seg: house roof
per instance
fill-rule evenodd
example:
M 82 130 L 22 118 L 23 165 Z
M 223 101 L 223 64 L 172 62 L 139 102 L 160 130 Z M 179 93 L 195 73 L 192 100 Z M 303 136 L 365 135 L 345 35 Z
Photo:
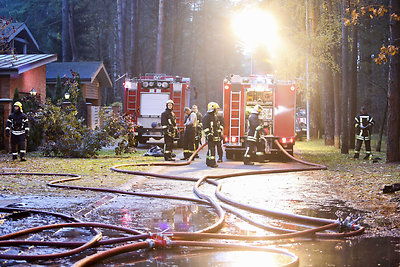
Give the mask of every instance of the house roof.
M 30 70 L 55 61 L 57 60 L 57 54 L 20 54 L 18 55 L 0 55 L 0 74 L 20 74 Z
M 93 83 L 96 78 L 98 79 L 102 87 L 106 87 L 109 88 L 113 86 L 110 78 L 102 61 L 96 61 L 94 62 L 55 62 L 47 65 L 46 72 L 46 81 L 49 83 L 55 83 L 58 75 L 61 78 L 65 77 L 72 78 L 71 69 L 75 72 L 79 73 L 80 77 L 82 83 L 88 82 Z
M 26 31 L 27 34 L 39 51 L 39 46 L 32 34 L 28 28 L 24 23 L 11 23 L 6 27 L 4 28 L 0 35 L 2 37 L 6 38 L 7 42 L 11 42 L 12 38 L 13 39 L 19 34 L 23 31 Z

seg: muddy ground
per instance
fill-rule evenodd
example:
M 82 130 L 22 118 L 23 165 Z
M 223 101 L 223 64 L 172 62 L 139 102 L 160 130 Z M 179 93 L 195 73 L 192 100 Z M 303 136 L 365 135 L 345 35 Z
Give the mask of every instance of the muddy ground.
M 255 176 L 247 176 L 225 179 L 222 182 L 227 194 L 235 198 L 243 199 L 254 205 L 279 209 L 289 212 L 298 213 L 305 213 L 309 210 L 322 209 L 324 215 L 334 220 L 336 210 L 351 208 L 356 213 L 362 213 L 362 224 L 367 226 L 366 236 L 400 236 L 399 216 L 400 191 L 392 194 L 382 194 L 382 187 L 395 179 L 399 169 L 399 165 L 390 165 L 380 162 L 372 165 L 370 162 L 361 160 L 349 166 L 342 162 L 334 167 L 328 165 L 328 171 L 313 171 Z M 83 179 L 67 183 L 75 185 L 125 189 L 130 190 L 195 197 L 193 193 L 193 182 L 182 182 L 116 173 L 110 171 L 109 167 L 120 164 L 130 164 L 143 160 L 162 160 L 158 158 L 146 158 L 136 155 L 129 155 L 121 158 L 103 157 L 96 159 L 60 159 L 48 158 L 32 155 L 27 162 L 10 162 L 9 155 L 2 154 L 0 158 L 0 165 L 3 172 L 41 172 L 81 174 Z M 61 177 L 47 177 L 23 175 L 2 175 L 0 182 L 0 205 L 12 202 L 25 202 L 24 197 L 31 196 L 30 201 L 39 208 L 42 199 L 44 208 L 49 208 L 47 197 L 56 203 L 53 208 L 60 212 L 66 211 L 65 207 L 74 207 L 74 213 L 90 212 L 91 204 L 101 198 L 101 194 L 88 191 L 81 191 L 52 188 L 45 185 L 50 181 Z M 220 174 L 253 170 L 300 167 L 305 166 L 295 162 L 272 162 L 250 166 L 244 166 L 241 162 L 225 161 L 216 169 L 207 168 L 204 163 L 205 151 L 200 152 L 201 159 L 195 160 L 191 165 L 179 167 L 143 167 L 139 170 L 152 171 L 165 174 L 200 178 L 209 174 Z M 213 186 L 203 186 L 202 190 L 213 196 L 214 190 Z M 295 156 L 308 160 L 307 152 L 296 151 Z M 150 146 L 144 146 L 140 150 L 142 154 Z M 176 150 L 177 158 L 181 157 L 181 150 Z M 64 204 L 75 199 L 77 200 L 75 204 Z M 132 170 L 136 168 L 130 167 L 125 167 Z M 381 180 L 386 177 L 390 180 Z M 321 160 L 319 163 L 327 164 Z

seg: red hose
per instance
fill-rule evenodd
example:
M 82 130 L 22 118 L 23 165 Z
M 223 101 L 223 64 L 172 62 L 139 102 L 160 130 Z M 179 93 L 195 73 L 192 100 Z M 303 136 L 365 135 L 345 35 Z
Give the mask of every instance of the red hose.
M 304 168 L 276 169 L 251 171 L 218 175 L 209 175 L 199 179 L 191 177 L 184 177 L 151 173 L 138 171 L 122 170 L 118 168 L 129 166 L 182 166 L 190 164 L 196 155 L 207 144 L 201 145 L 187 162 L 162 162 L 127 164 L 112 166 L 112 171 L 145 176 L 196 182 L 193 191 L 200 199 L 176 196 L 159 195 L 147 193 L 128 192 L 119 190 L 65 185 L 60 184 L 69 181 L 80 179 L 80 175 L 68 174 L 38 173 L 0 173 L 0 175 L 29 175 L 62 176 L 69 178 L 49 182 L 48 186 L 60 187 L 69 189 L 88 190 L 151 197 L 165 198 L 189 201 L 210 205 L 215 209 L 219 217 L 218 221 L 212 225 L 195 233 L 189 233 L 179 232 L 167 233 L 173 240 L 187 240 L 185 241 L 168 241 L 168 246 L 184 246 L 207 247 L 247 250 L 259 250 L 287 255 L 293 259 L 287 266 L 298 266 L 298 257 L 290 252 L 277 249 L 207 242 L 187 241 L 189 240 L 212 239 L 227 239 L 252 241 L 257 240 L 274 240 L 301 237 L 346 237 L 361 234 L 365 229 L 359 226 L 357 230 L 344 233 L 320 233 L 323 231 L 337 227 L 338 221 L 291 214 L 263 209 L 240 203 L 222 195 L 222 185 L 216 181 L 218 179 L 250 175 L 327 169 L 323 165 L 306 162 L 295 158 L 285 151 L 278 141 L 274 142 L 290 159 L 312 167 Z M 222 228 L 225 220 L 225 209 L 252 223 L 257 225 L 257 223 L 233 210 L 228 206 L 219 204 L 211 197 L 200 192 L 199 187 L 206 182 L 216 186 L 215 196 L 220 200 L 236 207 L 272 217 L 323 226 L 295 232 L 289 232 L 289 230 L 258 224 L 262 228 L 285 233 L 277 235 L 263 236 L 252 236 L 217 234 L 213 233 Z M 127 237 L 101 240 L 101 233 L 97 234 L 88 242 L 51 242 L 15 240 L 0 241 L 1 246 L 14 246 L 23 244 L 68 247 L 76 247 L 68 252 L 42 255 L 0 255 L 1 258 L 33 260 L 40 259 L 49 259 L 63 257 L 75 254 L 95 245 L 106 244 L 114 244 L 118 242 L 136 241 L 140 238 L 148 238 L 150 234 L 142 233 L 138 231 L 126 228 L 96 223 L 84 223 L 78 222 L 43 226 L 32 228 L 1 236 L 0 240 L 4 240 L 48 229 L 64 227 L 93 227 L 108 228 L 123 231 L 134 235 Z M 115 255 L 144 248 L 152 248 L 155 242 L 155 247 L 165 247 L 166 241 L 154 240 L 156 241 L 147 240 L 146 242 L 139 242 L 98 253 L 78 262 L 73 266 L 86 266 Z

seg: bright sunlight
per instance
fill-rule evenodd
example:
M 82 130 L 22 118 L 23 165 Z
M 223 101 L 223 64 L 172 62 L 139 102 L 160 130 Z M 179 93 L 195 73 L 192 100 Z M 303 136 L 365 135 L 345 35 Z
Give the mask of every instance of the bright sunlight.
M 246 51 L 252 51 L 259 46 L 265 46 L 271 54 L 277 46 L 278 42 L 278 28 L 277 23 L 275 19 L 271 14 L 266 11 L 259 9 L 253 8 L 249 8 L 242 11 L 238 12 L 233 15 L 231 20 L 234 33 L 240 38 L 241 43 Z

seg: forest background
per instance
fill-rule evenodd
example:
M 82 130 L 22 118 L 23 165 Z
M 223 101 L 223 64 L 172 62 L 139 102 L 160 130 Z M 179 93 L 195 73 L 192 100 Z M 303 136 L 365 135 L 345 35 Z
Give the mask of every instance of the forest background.
M 131 78 L 145 73 L 163 73 L 191 78 L 191 103 L 198 105 L 204 114 L 208 101 L 222 102 L 222 80 L 230 74 L 249 75 L 252 69 L 254 74 L 274 73 L 278 79 L 294 80 L 298 88 L 297 107 L 305 107 L 308 98 L 310 115 L 310 138 L 325 138 L 325 145 L 333 145 L 346 154 L 355 146 L 353 120 L 361 105 L 365 105 L 376 120 L 374 132 L 387 136 L 387 162 L 400 161 L 400 102 L 398 48 L 400 35 L 398 15 L 399 5 L 396 0 L 263 0 L 114 0 L 0 0 L 0 15 L 26 24 L 39 44 L 40 50 L 46 53 L 57 53 L 59 61 L 103 61 L 114 82 L 125 73 Z M 237 12 L 250 7 L 266 10 L 277 20 L 280 43 L 272 53 L 266 53 L 261 47 L 248 52 L 239 36 L 233 33 L 231 21 Z M 114 83 L 114 90 L 104 94 L 104 105 L 123 100 L 122 79 Z

